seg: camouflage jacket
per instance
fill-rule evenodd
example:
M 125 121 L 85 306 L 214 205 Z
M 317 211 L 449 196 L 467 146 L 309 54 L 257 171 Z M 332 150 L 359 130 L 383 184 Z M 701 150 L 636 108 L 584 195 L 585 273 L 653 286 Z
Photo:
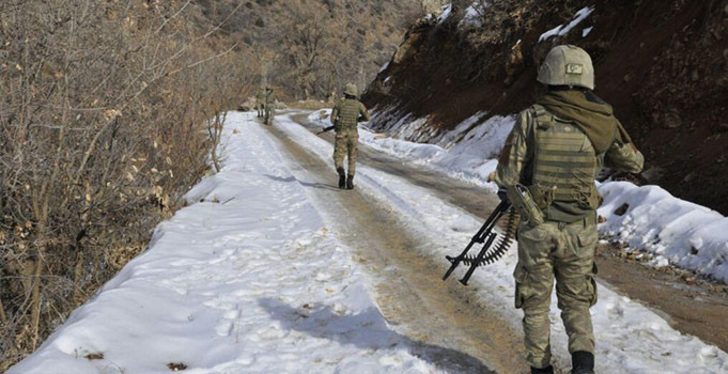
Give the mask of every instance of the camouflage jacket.
M 344 98 L 334 108 L 331 115 L 332 123 L 334 126 L 336 132 L 351 130 L 356 130 L 358 121 L 366 121 L 370 120 L 370 115 L 363 103 L 355 99 Z
M 527 186 L 547 220 L 573 222 L 593 212 L 599 205 L 601 199 L 594 185 L 594 179 L 603 166 L 626 172 L 635 173 L 642 171 L 644 157 L 631 142 L 626 144 L 623 139 L 629 139 L 620 124 L 608 138 L 595 140 L 609 145 L 603 153 L 598 154 L 593 146 L 593 141 L 571 120 L 557 117 L 540 105 L 534 105 L 520 113 L 512 131 L 508 137 L 500 155 L 495 177 L 495 183 L 511 192 L 516 184 Z M 551 139 L 549 144 L 538 144 L 547 140 L 541 139 Z M 568 149 L 568 145 L 561 146 L 561 144 L 570 144 L 572 152 Z M 538 136 L 549 132 L 552 136 Z M 547 161 L 537 162 L 539 157 Z M 538 164 L 547 165 L 538 168 Z

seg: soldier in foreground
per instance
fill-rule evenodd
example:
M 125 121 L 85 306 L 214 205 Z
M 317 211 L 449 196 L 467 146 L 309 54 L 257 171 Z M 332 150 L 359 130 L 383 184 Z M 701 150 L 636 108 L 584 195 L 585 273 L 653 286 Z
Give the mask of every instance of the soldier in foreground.
M 547 93 L 534 105 L 520 113 L 517 121 L 501 153 L 495 179 L 500 188 L 499 197 L 511 201 L 522 217 L 518 230 L 518 262 L 514 272 L 516 285 L 515 306 L 524 310 L 523 325 L 527 358 L 532 373 L 554 373 L 551 364 L 549 308 L 554 281 L 562 320 L 569 339 L 569 351 L 572 356 L 572 373 L 594 373 L 594 340 L 590 310 L 597 300 L 594 255 L 597 240 L 596 211 L 601 202 L 594 180 L 598 171 L 604 166 L 626 172 L 637 173 L 642 170 L 644 158 L 634 145 L 619 121 L 614 116 L 612 107 L 594 94 L 594 72 L 590 56 L 583 49 L 570 45 L 553 47 L 546 57 L 538 72 L 538 81 L 547 86 Z
M 344 94 L 344 98 L 337 103 L 332 112 L 331 119 L 336 134 L 334 148 L 334 161 L 337 172 L 339 176 L 339 188 L 354 189 L 353 181 L 355 173 L 355 166 L 357 154 L 358 138 L 358 132 L 357 125 L 359 121 L 367 121 L 371 118 L 364 104 L 357 100 L 357 87 L 350 83 L 345 86 Z M 346 174 L 343 166 L 344 158 L 348 156 L 348 177 Z

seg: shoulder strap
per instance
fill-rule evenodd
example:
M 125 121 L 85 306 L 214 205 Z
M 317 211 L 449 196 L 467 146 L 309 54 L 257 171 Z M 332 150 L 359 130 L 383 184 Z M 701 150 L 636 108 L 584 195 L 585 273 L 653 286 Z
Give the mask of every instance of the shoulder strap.
M 554 118 L 553 114 L 547 111 L 546 108 L 539 104 L 535 104 L 528 109 L 530 110 L 533 120 L 539 129 L 547 129 L 551 127 L 551 123 Z

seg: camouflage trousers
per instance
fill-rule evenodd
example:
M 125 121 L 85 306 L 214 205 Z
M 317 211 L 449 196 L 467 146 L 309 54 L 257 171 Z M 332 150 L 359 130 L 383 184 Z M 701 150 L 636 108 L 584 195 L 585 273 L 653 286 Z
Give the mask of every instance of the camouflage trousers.
M 333 156 L 336 169 L 343 167 L 344 158 L 348 156 L 348 175 L 354 175 L 356 167 L 355 165 L 358 152 L 358 131 L 345 130 L 337 132 L 335 137 L 334 152 Z
M 581 351 L 594 352 L 594 341 L 590 310 L 597 300 L 596 284 L 594 278 L 597 271 L 594 261 L 595 248 L 598 237 L 595 219 L 591 217 L 573 223 L 567 224 L 549 221 L 532 228 L 526 223 L 519 226 L 518 241 L 518 263 L 514 272 L 516 284 L 515 307 L 523 309 L 524 315 L 522 322 L 528 363 L 533 367 L 542 368 L 548 366 L 551 360 L 550 339 L 550 323 L 549 314 L 554 278 L 556 282 L 556 292 L 561 316 L 569 341 L 569 352 Z

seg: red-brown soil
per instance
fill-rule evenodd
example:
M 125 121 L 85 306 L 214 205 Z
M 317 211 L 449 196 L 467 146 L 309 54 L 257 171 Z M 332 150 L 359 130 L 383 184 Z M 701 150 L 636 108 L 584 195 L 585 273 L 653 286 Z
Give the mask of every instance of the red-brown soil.
M 575 0 L 553 1 L 519 0 L 495 2 L 484 15 L 485 26 L 467 29 L 457 28 L 458 18 L 452 17 L 443 23 L 423 22 L 411 28 L 394 59 L 373 83 L 363 98 L 368 106 L 393 107 L 400 117 L 410 112 L 419 117 L 428 117 L 428 126 L 450 128 L 481 110 L 491 115 L 515 113 L 529 106 L 543 90 L 535 80 L 537 65 L 552 46 L 566 43 L 579 45 L 590 53 L 595 63 L 597 94 L 611 103 L 647 159 L 644 179 L 651 184 L 659 184 L 678 197 L 704 205 L 728 215 L 728 173 L 724 172 L 728 160 L 728 0 L 641 0 Z M 568 23 L 579 9 L 594 5 L 595 11 L 568 34 L 538 43 L 540 34 L 561 24 Z M 523 44 L 523 63 L 515 67 L 511 85 L 506 85 L 506 65 L 512 47 L 520 38 Z M 386 130 L 393 118 L 380 118 L 373 127 Z M 592 32 L 582 39 L 582 29 L 593 26 Z

